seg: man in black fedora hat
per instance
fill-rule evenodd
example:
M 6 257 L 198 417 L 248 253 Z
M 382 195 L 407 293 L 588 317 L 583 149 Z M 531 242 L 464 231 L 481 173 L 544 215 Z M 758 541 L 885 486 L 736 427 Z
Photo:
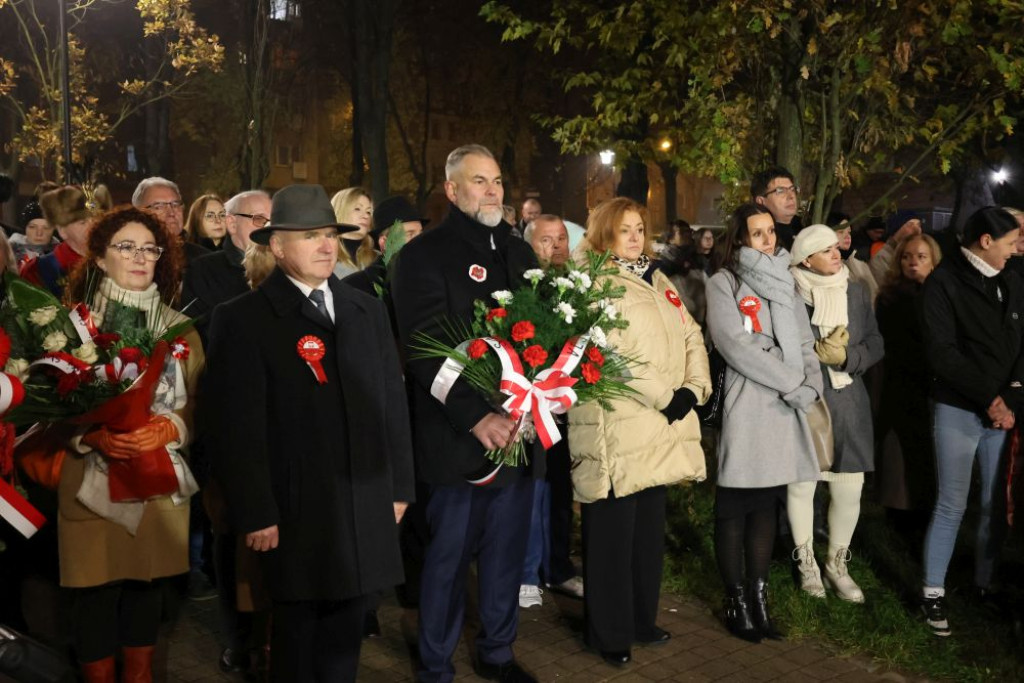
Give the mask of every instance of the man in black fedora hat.
M 396 526 L 413 494 L 411 445 L 405 389 L 385 309 L 380 301 L 342 284 L 331 274 L 337 259 L 337 233 L 357 228 L 337 222 L 324 189 L 313 184 L 283 187 L 273 198 L 269 225 L 250 234 L 251 241 L 269 246 L 278 265 L 258 289 L 217 307 L 210 325 L 208 386 L 215 430 L 215 471 L 224 487 L 233 528 L 262 557 L 267 586 L 273 601 L 271 676 L 274 681 L 355 681 L 366 594 L 401 583 L 402 573 Z

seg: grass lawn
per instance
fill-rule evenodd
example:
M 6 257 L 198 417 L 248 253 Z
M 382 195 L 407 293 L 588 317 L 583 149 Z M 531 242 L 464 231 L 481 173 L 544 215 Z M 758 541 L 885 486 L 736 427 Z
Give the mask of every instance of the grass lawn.
M 955 681 L 1024 680 L 1024 639 L 1021 626 L 1024 543 L 1019 537 L 1009 539 L 999 577 L 1005 590 L 998 605 L 981 605 L 972 596 L 971 510 L 965 520 L 947 582 L 952 637 L 934 637 L 921 619 L 914 600 L 919 593 L 921 578 L 920 549 L 912 549 L 890 529 L 882 509 L 868 500 L 870 496 L 866 487 L 861 519 L 854 540 L 850 573 L 867 595 L 863 606 L 843 602 L 830 593 L 825 601 L 804 595 L 795 585 L 787 555 L 793 547 L 777 540 L 770 584 L 770 602 L 777 625 L 792 639 L 812 638 L 836 653 L 866 655 L 908 675 Z M 670 487 L 664 590 L 699 598 L 718 612 L 722 597 L 722 586 L 713 555 L 713 484 L 706 482 L 697 485 Z M 819 564 L 823 564 L 826 548 L 821 544 L 818 549 Z

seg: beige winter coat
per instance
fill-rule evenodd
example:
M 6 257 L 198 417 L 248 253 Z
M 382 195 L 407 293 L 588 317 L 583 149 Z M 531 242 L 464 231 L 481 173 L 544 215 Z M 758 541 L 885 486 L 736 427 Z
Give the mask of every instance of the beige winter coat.
M 701 405 L 709 398 L 711 387 L 708 358 L 700 328 L 684 306 L 676 307 L 670 299 L 679 300 L 677 291 L 668 278 L 658 271 L 653 274 L 653 286 L 622 268 L 614 280 L 627 288 L 625 295 L 615 306 L 630 324 L 625 330 L 616 330 L 608 335 L 609 343 L 623 353 L 641 362 L 633 369 L 629 385 L 639 393 L 628 398 L 612 401 L 613 411 L 607 411 L 592 402 L 575 408 L 569 412 L 569 446 L 573 464 L 572 475 L 575 499 L 585 503 L 607 498 L 610 489 L 620 498 L 654 486 L 689 480 L 705 480 L 706 471 L 698 417 L 693 411 L 672 425 L 660 411 L 668 405 L 676 389 L 684 387 L 692 391 Z

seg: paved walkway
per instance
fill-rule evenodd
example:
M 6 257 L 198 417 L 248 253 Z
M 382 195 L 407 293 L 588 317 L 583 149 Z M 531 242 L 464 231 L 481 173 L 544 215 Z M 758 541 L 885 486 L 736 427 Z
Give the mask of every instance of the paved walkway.
M 673 633 L 672 641 L 662 646 L 633 649 L 633 664 L 621 669 L 607 665 L 582 644 L 582 602 L 546 592 L 544 606 L 520 611 L 519 635 L 515 648 L 518 660 L 541 681 L 595 682 L 600 681 L 841 681 L 851 683 L 907 680 L 898 674 L 877 670 L 868 660 L 836 658 L 810 643 L 770 642 L 754 645 L 730 636 L 705 606 L 664 595 L 659 625 Z M 167 674 L 157 679 L 172 682 L 242 680 L 241 676 L 222 675 L 215 665 L 220 649 L 217 631 L 216 601 L 186 604 L 176 624 L 161 641 L 160 666 Z M 412 649 L 415 643 L 416 611 L 402 609 L 391 599 L 379 611 L 383 637 L 363 643 L 359 681 L 387 683 L 414 680 Z M 456 657 L 457 680 L 480 680 L 471 672 L 470 645 L 477 626 L 471 622 Z M 473 614 L 472 603 L 466 613 Z

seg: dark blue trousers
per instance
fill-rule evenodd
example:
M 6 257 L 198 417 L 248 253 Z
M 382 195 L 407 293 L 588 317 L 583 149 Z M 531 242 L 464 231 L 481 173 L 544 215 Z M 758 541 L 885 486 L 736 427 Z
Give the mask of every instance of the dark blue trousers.
M 516 635 L 518 620 L 518 592 L 529 530 L 534 484 L 533 478 L 525 477 L 501 488 L 478 487 L 467 484 L 431 487 L 425 513 L 431 536 L 426 551 L 420 589 L 419 650 L 421 665 L 417 678 L 421 681 L 452 681 L 455 671 L 451 661 L 461 636 L 465 609 L 466 576 L 470 562 L 476 557 L 481 630 L 476 642 L 477 659 L 498 665 L 513 660 L 512 644 Z

